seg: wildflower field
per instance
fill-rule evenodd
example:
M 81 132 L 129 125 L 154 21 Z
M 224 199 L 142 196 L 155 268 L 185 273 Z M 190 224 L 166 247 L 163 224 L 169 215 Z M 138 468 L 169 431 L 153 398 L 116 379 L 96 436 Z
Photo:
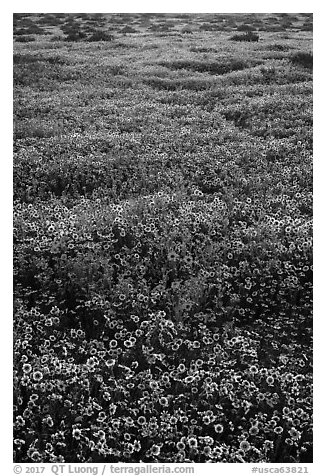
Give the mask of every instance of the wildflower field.
M 15 462 L 228 462 L 312 462 L 312 14 L 14 14 L 14 458 Z

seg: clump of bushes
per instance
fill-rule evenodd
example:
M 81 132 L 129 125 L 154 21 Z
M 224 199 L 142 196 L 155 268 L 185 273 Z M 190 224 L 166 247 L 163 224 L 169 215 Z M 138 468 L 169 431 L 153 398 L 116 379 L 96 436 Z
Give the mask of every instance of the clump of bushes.
M 266 50 L 273 51 L 288 51 L 290 49 L 288 45 L 281 44 L 275 43 L 274 44 L 268 45 L 266 48 Z
M 54 42 L 61 41 L 65 38 L 63 36 L 59 35 L 55 35 L 51 38 L 51 42 L 52 41 Z
M 313 57 L 312 53 L 299 52 L 294 54 L 293 54 L 290 59 L 291 63 L 295 65 L 301 66 L 308 69 L 312 69 L 313 67 Z
M 88 17 L 88 22 L 93 24 L 95 27 L 95 25 L 99 27 L 104 26 L 106 22 L 106 18 L 101 15 L 103 14 L 94 14 Z
M 21 54 L 14 54 L 13 57 L 13 64 L 23 64 L 34 63 L 38 61 L 39 61 L 36 57 L 36 56 L 28 54 L 23 55 Z
M 149 31 L 156 32 L 166 32 L 171 31 L 171 27 L 169 25 L 165 24 L 154 24 L 148 28 Z
M 239 34 L 233 35 L 230 39 L 230 40 L 235 41 L 239 41 L 258 42 L 259 40 L 259 35 L 250 31 L 243 34 Z
M 239 25 L 237 28 L 238 31 L 247 32 L 253 31 L 254 29 L 254 27 L 250 25 L 246 24 L 241 24 L 243 25 Z
M 16 64 L 33 64 L 43 62 L 48 63 L 52 65 L 61 65 L 66 64 L 65 60 L 59 56 L 43 56 L 27 54 L 14 54 L 13 59 L 13 63 Z
M 219 29 L 218 26 L 218 25 L 206 23 L 202 23 L 204 24 L 200 25 L 199 30 L 206 31 L 215 31 Z
M 47 26 L 54 26 L 61 25 L 61 24 L 63 21 L 62 17 L 58 17 L 60 16 L 57 14 L 46 14 L 38 20 L 38 23 Z
M 123 27 L 120 31 L 122 33 L 137 33 L 137 30 L 132 27 L 131 27 L 127 25 L 128 26 Z
M 86 41 L 89 42 L 108 41 L 112 41 L 113 37 L 113 36 L 105 32 L 100 30 L 95 30 L 92 35 L 88 37 Z
M 193 29 L 191 27 L 185 26 L 187 27 L 184 27 L 181 31 L 182 34 L 193 34 Z
M 70 42 L 75 42 L 80 41 L 86 38 L 86 34 L 84 32 L 80 31 L 73 31 L 69 33 L 68 34 L 65 38 L 65 41 Z
M 307 22 L 303 24 L 301 29 L 303 30 L 301 31 L 313 31 L 313 23 L 311 22 Z
M 14 29 L 14 35 L 20 36 L 23 35 L 45 35 L 49 34 L 49 33 L 36 25 L 35 25 L 24 28 L 20 28 Z
M 24 35 L 20 36 L 19 35 L 16 39 L 15 37 L 15 41 L 23 43 L 32 42 L 36 41 L 35 40 L 35 38 L 33 36 L 29 35 Z
M 74 26 L 74 27 L 65 31 L 66 34 L 65 41 L 81 41 L 83 40 L 87 42 L 111 41 L 113 40 L 113 36 L 106 32 L 100 29 L 96 30 L 92 28 L 89 29 L 89 32 L 86 33 L 85 28 L 83 31 L 78 27 Z
M 216 74 L 220 75 L 230 73 L 228 72 L 242 70 L 250 66 L 250 64 L 240 59 L 232 59 L 222 59 L 218 61 L 212 62 L 208 62 L 192 60 L 187 60 L 165 61 L 159 63 L 160 65 L 168 68 L 177 70 L 182 69 L 203 73 Z
M 62 32 L 66 35 L 65 41 L 79 41 L 85 38 L 86 38 L 86 34 L 83 30 L 82 25 L 78 22 L 74 21 L 73 17 L 68 19 L 61 27 Z

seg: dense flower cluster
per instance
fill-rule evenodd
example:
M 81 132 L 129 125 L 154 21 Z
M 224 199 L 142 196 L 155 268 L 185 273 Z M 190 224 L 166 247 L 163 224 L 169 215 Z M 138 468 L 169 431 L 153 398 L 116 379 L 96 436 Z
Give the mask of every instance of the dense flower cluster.
M 259 44 L 228 41 L 228 36 L 210 37 L 211 49 L 207 49 L 207 31 L 201 30 L 178 41 L 174 36 L 137 35 L 106 43 L 55 43 L 47 40 L 15 45 L 14 242 L 14 457 L 17 462 L 299 462 L 312 460 L 312 155 L 311 70 L 288 62 L 289 39 L 275 39 L 260 34 Z M 242 64 L 240 70 L 219 70 L 229 56 L 230 65 Z M 91 57 L 95 67 L 87 67 Z M 301 39 L 300 49 L 307 47 Z

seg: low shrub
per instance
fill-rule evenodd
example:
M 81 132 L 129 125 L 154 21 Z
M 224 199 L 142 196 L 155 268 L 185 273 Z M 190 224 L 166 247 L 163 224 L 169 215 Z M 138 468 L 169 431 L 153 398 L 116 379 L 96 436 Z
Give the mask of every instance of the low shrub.
M 27 54 L 14 54 L 13 59 L 13 63 L 16 64 L 32 64 L 44 62 L 44 63 L 48 63 L 51 65 L 61 65 L 66 64 L 65 60 L 59 56 L 43 56 Z
M 62 24 L 63 20 L 56 15 L 58 14 L 46 14 L 46 15 L 38 20 L 38 23 L 47 26 L 56 26 Z
M 271 51 L 287 51 L 291 48 L 289 46 L 284 44 L 279 44 L 276 43 L 266 46 L 266 50 Z
M 137 33 L 137 30 L 132 27 L 131 27 L 127 25 L 128 26 L 123 27 L 120 31 L 120 33 Z
M 86 38 L 86 34 L 84 32 L 80 31 L 76 31 L 69 33 L 64 40 L 68 42 L 77 42 L 82 40 Z
M 193 31 L 191 27 L 184 27 L 181 31 L 182 34 L 193 34 Z
M 99 30 L 95 30 L 91 36 L 87 37 L 86 41 L 89 42 L 107 41 L 111 41 L 113 40 L 113 36 L 109 34 L 104 31 Z
M 20 36 L 19 35 L 16 39 L 15 37 L 15 41 L 23 43 L 32 42 L 36 41 L 35 40 L 35 38 L 33 36 L 29 35 L 24 35 Z
M 306 22 L 308 23 L 304 23 L 301 29 L 303 30 L 301 31 L 311 31 L 312 33 L 313 29 L 313 23 L 311 22 Z
M 171 30 L 171 27 L 169 25 L 163 24 L 154 24 L 147 29 L 153 32 L 167 32 Z
M 217 25 L 208 23 L 202 23 L 204 24 L 200 25 L 199 30 L 206 31 L 215 31 L 219 29 Z
M 254 31 L 255 28 L 253 26 L 246 24 L 241 24 L 243 25 L 239 25 L 237 28 L 238 31 L 247 32 Z
M 291 63 L 295 65 L 301 66 L 308 69 L 312 69 L 313 67 L 313 57 L 312 53 L 300 52 L 293 54 L 290 59 Z
M 34 24 L 24 28 L 20 28 L 14 29 L 14 35 L 47 35 L 50 33 L 45 30 L 39 27 L 38 25 Z
M 54 42 L 61 41 L 65 38 L 63 36 L 59 35 L 55 35 L 51 38 L 51 42 L 52 41 Z
M 244 34 L 239 34 L 233 35 L 230 39 L 230 40 L 235 41 L 241 41 L 254 42 L 258 42 L 259 40 L 259 35 L 255 33 L 249 32 L 248 32 Z
M 164 66 L 168 68 L 177 70 L 182 69 L 203 73 L 216 74 L 220 75 L 230 73 L 228 72 L 242 70 L 248 67 L 248 63 L 242 60 L 234 59 L 228 59 L 226 60 L 222 59 L 222 60 L 214 62 L 199 61 L 197 60 L 189 61 L 191 60 L 166 61 L 160 62 L 159 65 Z

